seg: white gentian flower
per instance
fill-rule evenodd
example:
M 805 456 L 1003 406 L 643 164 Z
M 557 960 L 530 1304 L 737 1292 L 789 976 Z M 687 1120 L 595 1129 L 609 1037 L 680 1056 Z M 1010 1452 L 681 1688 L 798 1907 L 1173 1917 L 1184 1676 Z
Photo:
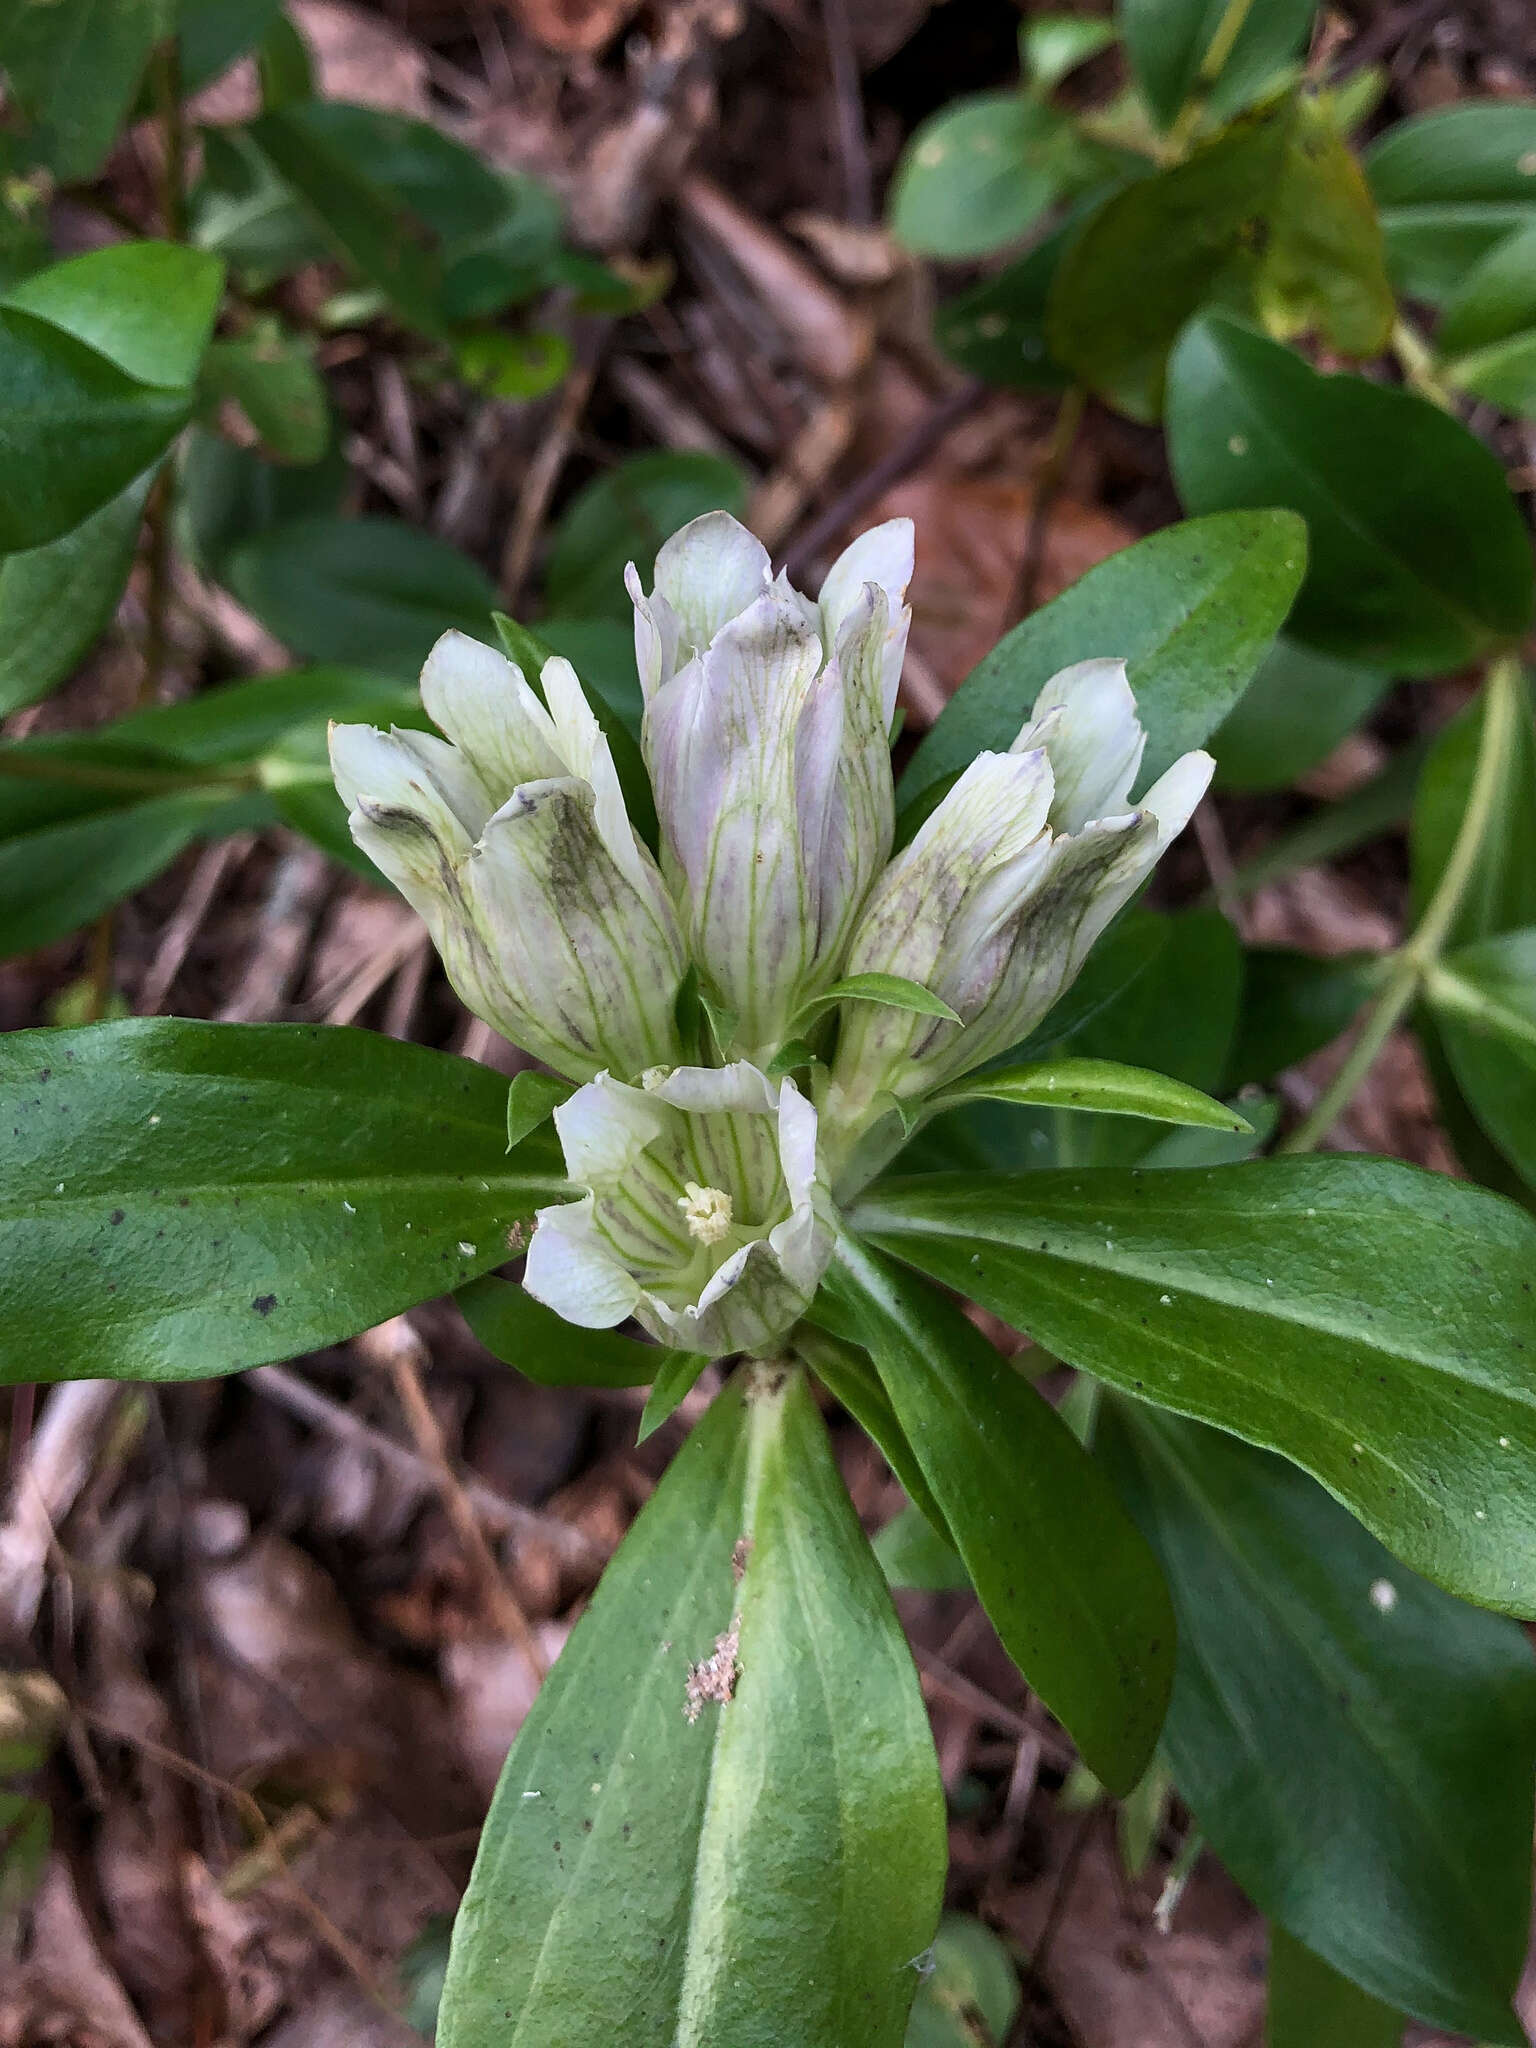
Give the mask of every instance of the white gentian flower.
M 705 992 L 736 1020 L 734 1046 L 761 1060 L 778 1048 L 799 1005 L 836 978 L 855 917 L 892 844 L 893 792 L 888 741 L 910 617 L 903 598 L 912 570 L 912 522 L 897 519 L 861 535 L 834 564 L 815 604 L 771 573 L 763 545 L 728 514 L 717 512 L 696 519 L 666 542 L 656 559 L 654 592 L 645 597 L 633 564 L 626 575 L 634 605 L 637 661 L 646 702 L 643 741 L 662 827 L 664 868 L 677 896 Z
M 582 1082 L 607 1069 L 628 1076 L 680 1056 L 674 1008 L 687 964 L 676 914 L 654 859 L 630 826 L 610 750 L 568 661 L 552 659 L 542 668 L 543 704 L 514 663 L 460 632 L 440 638 L 422 671 L 422 701 L 446 739 L 413 731 L 383 733 L 362 725 L 332 727 L 330 759 L 354 838 L 426 921 L 454 988 L 472 1011 L 562 1074 Z
M 1122 661 L 1094 659 L 1067 669 L 1047 683 L 1009 754 L 982 753 L 966 770 L 876 885 L 852 940 L 846 972 L 894 974 L 922 984 L 960 1015 L 960 1026 L 880 1005 L 845 1003 L 826 1113 L 846 1135 L 866 1121 L 879 1094 L 915 1098 L 1009 1050 L 1023 1040 L 1071 984 L 1100 933 L 1146 878 L 1167 845 L 1183 829 L 1209 783 L 1214 763 L 1204 751 L 1184 754 L 1132 808 L 1129 798 L 1146 742 Z
M 789 1079 L 774 1083 L 745 1061 L 723 1068 L 654 1069 L 639 1089 L 600 1075 L 553 1112 L 570 1180 L 585 1191 L 577 1201 L 540 1210 L 526 1261 L 527 1290 L 570 1322 L 588 1328 L 613 1327 L 632 1315 L 662 1343 L 715 1356 L 771 1351 L 809 1306 L 831 1255 L 831 1214 L 817 1147 L 817 1113 Z

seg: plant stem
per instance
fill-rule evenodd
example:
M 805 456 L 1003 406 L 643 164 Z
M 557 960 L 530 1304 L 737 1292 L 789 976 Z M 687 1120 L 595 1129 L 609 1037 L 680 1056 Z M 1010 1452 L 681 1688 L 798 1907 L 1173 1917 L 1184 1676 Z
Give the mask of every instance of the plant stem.
M 1506 654 L 1490 665 L 1484 691 L 1483 721 L 1472 785 L 1450 856 L 1414 933 L 1393 957 L 1381 990 L 1344 1062 L 1304 1119 L 1278 1149 L 1288 1154 L 1314 1150 L 1343 1113 L 1391 1034 L 1434 971 L 1476 869 L 1496 805 L 1501 773 L 1514 739 L 1522 692 L 1519 658 Z
M 1166 163 L 1177 163 L 1186 153 L 1204 114 L 1212 92 L 1230 57 L 1253 4 L 1253 0 L 1229 0 L 1201 61 L 1193 83 L 1166 136 L 1163 155 Z
M 1433 352 L 1423 338 L 1406 318 L 1399 317 L 1394 324 L 1391 339 L 1391 346 L 1409 386 L 1421 396 L 1444 411 L 1454 412 L 1456 403 L 1452 394 L 1436 373 Z

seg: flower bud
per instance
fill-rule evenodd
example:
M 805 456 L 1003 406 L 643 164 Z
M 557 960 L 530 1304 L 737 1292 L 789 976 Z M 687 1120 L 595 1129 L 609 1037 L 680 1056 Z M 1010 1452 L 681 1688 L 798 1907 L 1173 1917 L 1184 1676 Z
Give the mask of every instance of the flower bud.
M 658 1069 L 637 1090 L 601 1074 L 553 1112 L 570 1180 L 585 1191 L 577 1201 L 539 1211 L 524 1270 L 527 1290 L 570 1322 L 588 1328 L 612 1327 L 633 1315 L 661 1343 L 714 1356 L 772 1350 L 809 1306 L 831 1255 L 832 1229 L 827 1187 L 818 1156 L 816 1110 L 789 1080 L 771 1082 L 755 1067 L 740 1061 L 727 1067 Z
M 637 662 L 646 699 L 643 740 L 663 832 L 663 856 L 707 995 L 737 1019 L 735 1044 L 762 1059 L 777 1049 L 800 1005 L 836 978 L 858 908 L 890 851 L 894 803 L 888 739 L 910 616 L 903 600 L 912 565 L 912 523 L 898 519 L 863 535 L 833 565 L 815 605 L 771 572 L 763 545 L 728 514 L 712 513 L 695 520 L 666 542 L 656 559 L 654 592 L 646 598 L 632 564 L 626 576 L 635 608 Z
M 849 973 L 888 972 L 920 983 L 955 1009 L 961 1025 L 871 1004 L 844 1004 L 828 1112 L 844 1129 L 858 1126 L 880 1093 L 917 1097 L 1007 1051 L 1026 1038 L 1075 978 L 1096 938 L 1147 877 L 1166 845 L 1182 830 L 1208 785 L 1214 763 L 1203 751 L 1184 754 L 1131 809 L 1128 801 L 1146 743 L 1122 662 L 1098 659 L 1064 670 L 1048 683 L 1009 754 L 983 753 L 972 763 L 878 882 L 855 933 L 848 960 Z
M 513 663 L 461 633 L 448 633 L 434 647 L 422 675 L 422 703 L 446 736 L 335 725 L 331 733 L 331 764 L 355 840 L 424 918 L 453 985 L 469 1009 L 558 1072 L 581 1081 L 608 1069 L 627 1075 L 679 1056 L 675 1000 L 687 965 L 676 915 L 654 859 L 631 828 L 608 745 L 568 662 L 551 659 L 541 673 L 547 709 Z

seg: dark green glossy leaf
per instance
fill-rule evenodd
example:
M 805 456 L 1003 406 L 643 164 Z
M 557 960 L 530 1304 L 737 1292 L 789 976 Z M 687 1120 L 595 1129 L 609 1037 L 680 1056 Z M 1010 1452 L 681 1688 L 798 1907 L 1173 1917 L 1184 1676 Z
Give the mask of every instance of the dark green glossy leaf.
M 858 1344 L 858 1327 L 850 1310 L 824 1288 L 813 1303 L 814 1324 L 802 1324 L 795 1334 L 795 1348 L 834 1398 L 855 1420 L 878 1447 L 910 1499 L 942 1540 L 948 1536 L 945 1518 L 928 1485 L 923 1470 L 870 1357 Z
M 172 24 L 168 0 L 12 0 L 0 13 L 0 67 L 6 74 L 11 96 L 24 117 L 22 149 L 25 161 L 43 163 L 62 182 L 85 181 L 96 174 L 130 111 L 152 48 Z
M 134 1019 L 75 1030 L 14 1032 L 0 1041 L 0 1122 L 11 1135 L 0 1209 L 0 1381 L 97 1376 L 185 1379 L 228 1372 L 336 1342 L 425 1298 L 459 1286 L 508 1257 L 508 1232 L 565 1189 L 555 1148 L 541 1133 L 506 1155 L 503 1077 L 466 1061 L 366 1032 L 331 1027 L 226 1025 Z
M 325 385 L 316 365 L 313 342 L 286 329 L 276 319 L 262 319 L 239 338 L 214 343 L 205 354 L 201 388 L 211 397 L 233 399 L 268 450 L 281 461 L 303 465 L 320 461 L 330 440 L 330 405 Z
M 139 383 L 167 387 L 189 386 L 194 380 L 217 314 L 223 282 L 223 264 L 210 254 L 170 242 L 149 240 L 109 245 L 51 266 L 8 288 L 4 302 L 74 336 Z
M 622 1387 L 649 1385 L 669 1355 L 664 1349 L 604 1330 L 582 1330 L 566 1322 L 515 1283 L 491 1274 L 458 1291 L 457 1302 L 476 1338 L 498 1358 L 539 1384 L 556 1386 L 583 1385 Z
M 637 1443 L 643 1443 L 673 1415 L 697 1382 L 710 1361 L 705 1353 L 674 1351 L 665 1351 L 659 1361 L 649 1397 L 642 1412 L 637 1432 Z
M 1291 620 L 1292 633 L 1329 653 L 1421 675 L 1456 666 L 1524 630 L 1532 608 L 1530 544 L 1499 463 L 1458 421 L 1412 393 L 1351 376 L 1319 374 L 1289 350 L 1227 319 L 1209 316 L 1191 325 L 1171 359 L 1167 421 L 1170 457 L 1182 499 L 1195 512 L 1285 503 L 1306 517 L 1310 538 L 1308 573 Z
M 1217 787 L 1246 791 L 1284 788 L 1303 775 L 1361 723 L 1390 686 L 1390 673 L 1381 667 L 1334 658 L 1283 634 L 1275 643 L 1254 678 L 1210 743 L 1217 762 Z
M 1536 220 L 1536 101 L 1468 101 L 1400 122 L 1367 151 L 1365 166 L 1380 211 L 1393 279 L 1403 294 L 1437 303 L 1457 290 L 1474 264 L 1504 238 Z
M 1527 419 L 1536 417 L 1536 327 L 1523 333 L 1456 358 L 1443 365 L 1444 376 L 1459 389 L 1475 397 L 1486 399 L 1507 412 Z
M 1436 351 L 1443 357 L 1452 357 L 1496 343 L 1536 325 L 1536 205 L 1534 201 L 1532 223 L 1497 243 L 1467 274 L 1445 308 L 1435 334 Z
M 1327 1045 L 1350 1024 L 1374 986 L 1374 955 L 1354 954 L 1319 958 L 1287 948 L 1253 947 L 1244 954 L 1243 994 L 1236 1041 L 1231 1050 L 1226 1078 L 1228 1088 L 1269 1081 Z
M 114 616 L 134 558 L 150 478 L 139 477 L 72 531 L 45 546 L 0 558 L 0 715 L 44 697 L 71 674 L 82 655 Z
M 272 163 L 243 130 L 210 128 L 203 131 L 203 169 L 189 197 L 194 242 L 223 256 L 246 291 L 259 294 L 306 264 L 332 261 L 337 251 Z
M 1270 1929 L 1267 2025 L 1264 2048 L 1401 2048 L 1404 2020 L 1402 2013 L 1377 2002 L 1275 1924 Z
M 478 565 L 437 536 L 403 522 L 380 518 L 340 519 L 311 518 L 291 522 L 236 545 L 225 558 L 222 576 L 239 600 L 294 652 L 314 659 L 368 665 L 383 673 L 414 677 L 438 636 L 453 627 L 486 640 L 498 593 Z
M 241 542 L 293 521 L 339 515 L 350 482 L 346 458 L 332 436 L 327 455 L 315 464 L 301 467 L 276 464 L 252 449 L 242 447 L 194 424 L 185 434 L 178 449 L 179 483 L 175 505 L 175 537 L 204 576 L 219 580 L 228 553 Z
M 928 1725 L 910 1656 L 801 1374 L 736 1378 L 696 1428 L 617 1554 L 518 1736 L 492 1807 L 456 1931 L 438 2025 L 438 2048 L 671 2048 L 682 2041 L 762 2048 L 803 2041 L 824 2048 L 898 2048 L 918 1977 L 911 1965 L 933 1938 L 943 1886 L 943 1807 Z
M 1300 582 L 1305 559 L 1303 530 L 1292 514 L 1265 511 L 1189 521 L 1152 535 L 1091 570 L 1072 587 L 1007 634 L 962 684 L 919 747 L 900 782 L 899 799 L 910 810 L 935 786 L 965 766 L 983 749 L 1005 750 L 1013 743 L 1044 684 L 1063 667 L 1098 655 L 1124 657 L 1148 740 L 1142 780 L 1158 776 L 1181 752 L 1203 743 L 1235 703 L 1262 660 Z
M 1119 0 L 1117 11 L 1122 36 L 1136 80 L 1156 120 L 1169 127 L 1192 92 L 1226 8 L 1226 0 Z M 1259 96 L 1303 50 L 1315 10 L 1315 0 L 1268 0 L 1250 9 L 1210 92 L 1209 110 L 1217 116 L 1233 114 Z
M 960 1023 L 960 1017 L 943 1000 L 921 985 L 905 977 L 883 973 L 864 973 L 849 976 L 837 981 L 805 1007 L 801 1017 L 842 1001 L 866 1002 Z
M 1278 1451 L 1311 1472 L 1410 1564 L 1464 1597 L 1522 1614 L 1536 1611 L 1536 1224 L 1512 1203 L 1465 1184 L 1391 1161 L 1328 1154 L 1190 1171 L 1063 1170 L 1011 1176 L 940 1174 L 879 1185 L 853 1209 L 852 1228 L 1032 1335 L 1050 1351 L 1131 1393 Z
M 146 386 L 70 334 L 27 312 L 0 306 L 0 386 L 5 392 L 5 415 L 0 427 L 0 554 L 31 550 L 62 537 L 117 495 L 162 454 L 188 416 L 188 393 Z
M 1455 944 L 1536 923 L 1536 723 L 1528 684 L 1523 687 L 1512 744 L 1500 754 L 1489 820 L 1447 940 Z M 1421 774 L 1413 806 L 1411 849 L 1415 915 L 1422 914 L 1450 856 L 1468 802 L 1481 741 L 1485 702 L 1482 693 L 1438 734 Z
M 1163 1745 L 1180 1791 L 1225 1864 L 1263 1911 L 1374 1996 L 1438 2025 L 1506 2044 L 1522 2039 L 1508 2006 L 1524 1959 L 1529 1910 L 1533 1764 L 1536 1760 L 1536 1663 L 1519 1627 L 1461 1605 L 1403 1568 L 1302 1474 L 1225 1436 L 1119 1402 L 1100 1421 L 1099 1443 L 1164 1561 L 1178 1610 L 1180 1660 Z
M 971 1591 L 971 1579 L 954 1548 L 936 1533 L 926 1515 L 909 1503 L 876 1535 L 871 1546 L 892 1587 L 931 1591 Z
M 934 339 L 940 349 L 962 368 L 992 384 L 1022 389 L 1059 389 L 1071 382 L 1071 373 L 1052 356 L 1045 335 L 1047 296 L 1076 222 L 1054 232 L 1023 257 L 937 308 L 934 320 Z
M 508 1090 L 507 1111 L 507 1139 L 509 1151 L 548 1119 L 555 1108 L 568 1099 L 573 1091 L 572 1084 L 557 1077 L 528 1068 L 514 1075 Z
M 555 533 L 546 574 L 546 593 L 551 610 L 577 617 L 611 617 L 628 623 L 631 615 L 623 578 L 626 564 L 634 559 L 648 585 L 658 547 L 677 529 L 708 510 L 722 509 L 739 516 L 745 505 L 745 482 L 737 466 L 715 455 L 664 450 L 628 458 L 590 483 L 571 501 Z
M 228 69 L 231 64 L 257 47 L 283 17 L 283 0 L 179 0 L 176 10 L 176 27 L 180 49 L 181 88 L 191 95 Z
M 963 96 L 923 122 L 909 140 L 893 180 L 887 211 L 890 233 L 909 250 L 953 260 L 984 254 L 1019 239 L 1056 200 L 1103 173 L 1099 154 L 1081 138 L 1068 117 L 1041 101 L 1015 90 Z
M 970 1323 L 934 1292 L 871 1251 L 845 1238 L 837 1253 L 836 1280 L 990 1619 L 1012 1659 L 1073 1736 L 1091 1769 L 1114 1790 L 1126 1791 L 1141 1777 L 1158 1739 L 1173 1665 L 1173 1627 L 1161 1578 L 1145 1546 L 1066 1425 Z

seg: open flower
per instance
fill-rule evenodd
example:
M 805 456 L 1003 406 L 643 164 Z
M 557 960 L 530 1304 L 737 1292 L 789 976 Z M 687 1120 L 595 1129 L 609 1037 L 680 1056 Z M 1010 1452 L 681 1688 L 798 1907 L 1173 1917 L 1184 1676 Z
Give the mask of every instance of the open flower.
M 608 744 L 568 662 L 552 658 L 542 669 L 543 704 L 516 666 L 476 640 L 452 631 L 438 640 L 422 672 L 422 703 L 446 738 L 414 731 L 381 732 L 362 725 L 332 727 L 330 759 L 354 839 L 424 918 L 455 988 L 470 1010 L 560 1073 L 581 1081 L 607 1069 L 627 1076 L 679 1055 L 674 1008 L 686 965 L 678 920 L 654 859 L 630 825 Z
M 973 762 L 880 879 L 852 940 L 847 971 L 896 974 L 924 985 L 958 1013 L 960 1025 L 873 1004 L 844 1004 L 830 1109 L 843 1126 L 857 1125 L 880 1093 L 916 1097 L 1008 1050 L 1024 1039 L 1071 984 L 1098 935 L 1147 877 L 1165 847 L 1182 830 L 1207 787 L 1214 763 L 1203 751 L 1182 755 L 1133 808 L 1129 799 L 1146 742 L 1122 661 L 1095 659 L 1067 669 L 1048 682 L 1009 754 L 983 753 Z
M 734 1046 L 762 1059 L 777 1049 L 799 1004 L 835 979 L 860 905 L 890 851 L 894 805 L 888 739 L 910 616 L 903 598 L 912 570 L 912 523 L 898 519 L 861 535 L 834 564 L 815 604 L 771 573 L 763 544 L 730 516 L 719 511 L 696 519 L 666 542 L 656 559 L 654 592 L 647 598 L 632 564 L 626 578 L 634 602 L 637 661 L 646 702 L 643 739 L 663 833 L 663 858 L 706 991 L 736 1020 Z
M 827 1190 L 818 1155 L 816 1110 L 789 1080 L 770 1082 L 756 1067 L 740 1062 L 718 1069 L 685 1067 L 651 1072 L 638 1089 L 601 1074 L 554 1111 L 569 1178 L 585 1191 L 577 1201 L 540 1210 L 527 1258 L 524 1283 L 530 1293 L 575 1325 L 610 1328 L 632 1315 L 662 1343 L 715 1356 L 772 1349 L 809 1306 L 829 1259 L 832 1236 Z

